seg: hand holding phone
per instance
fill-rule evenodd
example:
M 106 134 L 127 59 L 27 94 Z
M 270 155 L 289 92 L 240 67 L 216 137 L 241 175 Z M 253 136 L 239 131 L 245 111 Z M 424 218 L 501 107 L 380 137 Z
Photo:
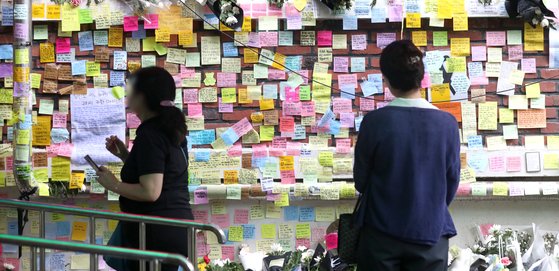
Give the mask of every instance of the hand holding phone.
M 97 163 L 94 162 L 92 158 L 88 155 L 87 154 L 84 158 L 88 163 L 94 170 L 99 171 L 99 167 Z

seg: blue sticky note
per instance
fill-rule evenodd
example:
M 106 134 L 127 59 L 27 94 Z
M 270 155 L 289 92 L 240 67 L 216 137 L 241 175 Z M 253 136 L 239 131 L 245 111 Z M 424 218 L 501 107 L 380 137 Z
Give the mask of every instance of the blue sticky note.
M 223 56 L 226 57 L 237 57 L 238 55 L 238 50 L 236 46 L 235 47 L 234 42 L 224 42 L 223 44 L 222 42 L 223 48 Z
M 94 49 L 93 42 L 93 36 L 91 31 L 84 31 L 78 33 L 79 49 L 81 51 L 91 51 Z
M 18 235 L 18 232 L 17 221 L 8 221 L 7 226 L 7 233 L 10 235 Z M 4 253 L 8 252 L 9 253 L 13 253 L 17 252 L 18 248 L 19 247 L 15 245 L 11 245 L 3 244 L 3 251 Z
M 470 135 L 472 136 L 468 136 L 467 141 L 468 139 L 468 149 L 482 149 L 483 147 L 483 140 L 481 135 Z
M 99 245 L 103 245 L 103 237 L 96 237 L 95 240 L 95 244 Z
M 243 230 L 243 239 L 254 239 L 255 235 L 255 225 L 251 224 L 244 224 L 243 226 L 242 224 Z
M 359 17 L 360 16 L 369 16 L 369 15 L 371 8 L 369 3 L 361 3 L 360 5 L 356 4 L 358 3 L 357 1 L 354 9 L 355 15 Z
M 214 140 L 215 142 L 215 130 L 211 129 L 213 130 L 206 130 L 190 131 L 189 134 L 189 143 L 190 141 L 192 145 L 202 145 L 211 144 Z
M 225 132 L 221 134 L 221 138 L 222 138 L 226 145 L 232 145 L 240 138 L 238 134 L 231 128 L 230 128 L 225 131 Z
M 314 222 L 315 220 L 315 211 L 314 207 L 301 207 L 299 210 L 299 221 L 302 222 Z
M 56 239 L 57 227 L 58 229 L 57 223 L 53 222 L 47 222 L 45 225 L 45 238 L 48 239 Z
M 296 71 L 300 71 L 301 70 L 302 62 L 302 56 L 287 56 L 285 59 L 285 67 L 289 69 L 290 70 Z
M 383 5 L 382 7 L 373 7 L 371 10 L 371 22 L 374 23 L 385 23 L 386 21 L 386 9 Z
M 116 86 L 124 86 L 125 84 L 125 71 L 117 71 L 111 70 L 110 73 L 110 80 L 109 84 L 111 87 Z
M 13 57 L 13 46 L 10 44 L 3 44 L 1 45 L 0 46 L 0 59 L 12 59 Z
M 341 95 L 341 98 L 350 99 L 355 99 L 355 87 L 352 85 L 348 85 L 350 86 L 341 86 L 341 90 L 342 90 L 340 97 Z
M 218 26 L 219 24 L 219 20 L 215 14 L 211 13 L 209 14 L 204 14 L 205 21 L 204 25 L 206 25 L 208 22 L 211 25 Z
M 334 120 L 332 122 L 331 120 L 329 127 L 330 131 L 329 131 L 331 135 L 336 135 L 340 133 L 341 125 L 340 121 Z
M 57 237 L 63 237 L 70 236 L 71 229 L 71 225 L 69 221 L 64 221 L 60 222 L 57 222 L 56 224 L 57 230 L 56 228 L 56 233 Z
M 26 115 L 25 116 L 25 120 L 19 122 L 18 124 L 20 129 L 26 130 L 31 129 L 32 124 L 32 115 L 28 114 Z
M 77 61 L 72 61 L 71 65 L 72 71 L 72 75 L 85 75 L 86 73 L 86 61 L 84 60 L 79 60 Z
M 383 93 L 383 85 L 382 74 L 378 73 L 379 74 L 369 74 L 368 77 L 368 81 L 372 82 L 374 86 L 375 90 L 376 89 L 374 94 L 379 94 Z
M 194 153 L 195 161 L 198 162 L 208 162 L 210 158 L 210 153 L 212 152 L 208 149 L 197 149 Z
M 363 116 L 357 116 L 359 117 L 355 117 L 355 126 L 356 132 L 359 132 L 360 126 L 362 122 L 363 118 Z
M 2 8 L 2 26 L 11 26 L 13 25 L 14 15 L 13 9 L 11 6 L 3 5 Z
M 284 212 L 284 220 L 287 221 L 297 221 L 299 218 L 299 211 L 297 206 L 288 206 L 283 208 Z
M 328 109 L 324 114 L 319 121 L 317 125 L 318 127 L 322 127 L 329 124 L 336 116 L 335 113 L 332 112 L 331 109 Z
M 258 157 L 252 156 L 252 167 L 254 167 L 259 168 L 264 167 L 265 163 L 268 160 L 264 157 Z
M 140 23 L 139 25 L 138 23 L 138 30 L 132 32 L 132 38 L 135 39 L 142 39 L 146 38 L 146 30 L 144 29 L 144 25 Z
M 357 16 L 353 15 L 344 15 L 343 18 L 343 30 L 357 30 L 358 28 L 358 23 Z

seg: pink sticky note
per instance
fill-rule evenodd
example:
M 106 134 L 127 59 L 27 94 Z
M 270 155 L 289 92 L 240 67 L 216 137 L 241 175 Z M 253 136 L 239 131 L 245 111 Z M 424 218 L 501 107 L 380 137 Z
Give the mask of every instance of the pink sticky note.
M 252 6 L 252 16 L 253 18 L 257 18 L 261 16 L 266 16 L 267 14 L 267 10 L 268 4 L 266 3 L 254 3 L 253 1 Z
M 209 201 L 208 200 L 207 189 L 199 189 L 201 188 L 194 190 L 194 204 L 198 205 L 201 204 L 208 204 Z
M 388 18 L 389 22 L 402 22 L 403 16 L 403 9 L 402 5 L 390 5 L 392 6 L 388 6 Z
M 296 247 L 300 246 L 304 246 L 308 248 L 312 246 L 311 245 L 310 239 L 305 238 L 303 239 L 296 239 L 296 245 L 295 245 Z
M 195 69 L 193 68 L 189 68 L 184 65 L 180 65 L 180 74 L 182 78 L 191 78 L 195 73 Z
M 295 156 L 300 156 L 301 144 L 300 142 L 295 142 L 290 141 L 286 142 L 286 155 Z
M 424 73 L 424 76 L 421 82 L 421 88 L 427 88 L 431 86 L 431 82 L 429 73 Z
M 271 80 L 285 80 L 286 78 L 286 72 L 281 70 L 270 68 L 268 70 L 268 79 Z
M 507 156 L 506 162 L 507 172 L 521 172 L 522 160 L 521 156 L 509 156 L 508 158 Z
M 486 40 L 487 46 L 502 46 L 506 45 L 506 32 L 504 31 L 487 31 L 486 34 Z
M 51 145 L 46 147 L 47 155 L 49 157 L 53 157 L 57 156 L 60 148 L 60 146 L 56 144 L 51 144 Z
M 334 232 L 334 233 L 327 234 L 325 237 L 325 241 L 327 249 L 327 250 L 336 249 L 338 245 L 338 234 Z
M 379 48 L 383 48 L 390 44 L 391 43 L 396 40 L 396 33 L 377 33 L 377 38 L 376 40 L 378 49 Z
M 357 87 L 357 74 L 353 73 L 355 74 L 342 74 L 338 75 L 338 84 L 341 86 L 348 86 Z
M 295 118 L 286 116 L 284 117 L 280 117 L 280 132 L 294 132 L 294 119 Z
M 138 128 L 141 122 L 141 121 L 136 114 L 132 113 L 128 113 L 127 112 L 126 117 L 127 128 Z
M 333 62 L 333 71 L 335 72 L 342 73 L 346 73 L 348 72 L 349 62 L 349 58 L 347 57 L 334 57 Z
M 252 125 L 251 124 L 246 117 L 234 124 L 231 128 L 234 130 L 237 135 L 242 136 L 244 135 L 253 129 Z
M 189 117 L 193 117 L 202 116 L 202 104 L 200 103 L 195 103 L 191 104 L 188 104 L 187 111 L 188 111 L 188 115 Z
M 375 106 L 375 102 L 373 98 L 369 99 L 362 97 L 361 96 L 359 100 L 360 104 L 360 111 L 370 111 L 374 110 Z
M 254 144 L 252 145 L 252 149 L 253 157 L 266 157 L 268 153 L 268 149 L 266 144 L 264 143 L 260 143 L 262 144 Z
M 280 172 L 281 184 L 294 184 L 296 183 L 295 179 L 295 175 L 294 170 L 281 170 Z
M 138 16 L 124 16 L 123 19 L 123 23 L 124 31 L 127 32 L 137 31 L 138 29 Z
M 70 53 L 71 49 L 70 40 L 70 38 L 60 38 L 60 37 L 56 39 L 56 53 L 59 54 L 66 53 Z
M 229 157 L 238 157 L 242 156 L 242 144 L 239 142 L 237 142 L 227 149 L 227 153 Z
M 208 223 L 209 221 L 209 211 L 207 210 L 192 210 L 193 216 L 195 221 L 198 221 L 204 223 Z
M 281 149 L 285 149 L 287 146 L 287 138 L 283 137 L 281 137 L 275 136 L 272 141 L 272 148 Z
M 352 100 L 343 98 L 334 98 L 333 103 L 333 112 L 336 113 L 344 113 L 342 112 L 348 113 L 352 112 Z
M 283 112 L 285 116 L 300 116 L 302 112 L 302 106 L 300 102 L 289 102 L 285 101 L 287 102 L 283 102 Z
M 58 112 L 56 112 L 54 113 L 53 114 L 52 120 L 53 124 L 53 128 L 66 128 L 67 126 L 67 114 Z
M 299 87 L 293 88 L 290 86 L 286 86 L 285 89 L 285 94 L 286 102 L 299 102 L 300 100 L 300 95 L 299 97 L 300 92 L 300 88 Z
M 522 45 L 512 45 L 508 46 L 508 54 L 509 60 L 521 60 L 523 57 L 523 49 Z
M 198 90 L 196 89 L 184 89 L 183 92 L 183 103 L 188 104 L 194 103 L 198 103 Z
M 494 156 L 489 158 L 489 168 L 491 172 L 504 172 L 505 170 L 505 160 L 503 156 Z
M 233 111 L 233 104 L 231 103 L 222 103 L 222 98 L 220 97 L 218 97 L 218 112 L 221 113 L 232 113 Z
M 259 35 L 260 47 L 277 47 L 278 45 L 278 33 L 274 31 L 270 31 L 272 32 L 258 32 Z
M 351 139 L 347 138 L 343 138 L 345 139 L 336 139 L 336 153 L 348 153 L 350 152 L 351 144 Z
M 144 17 L 144 29 L 158 29 L 159 27 L 159 21 L 158 14 L 146 14 Z
M 469 183 L 462 183 L 464 184 L 460 184 L 456 194 L 458 196 L 468 196 L 470 195 L 471 187 Z
M 235 209 L 234 212 L 234 224 L 248 224 L 249 220 L 249 209 Z
M 318 31 L 317 34 L 317 45 L 319 46 L 323 46 L 327 47 L 332 46 L 332 31 Z
M 340 113 L 340 119 L 341 127 L 348 128 L 352 128 L 354 127 L 354 123 L 355 117 L 353 112 L 344 112 Z
M 487 59 L 487 51 L 486 46 L 472 46 L 471 49 L 472 57 L 472 61 L 486 61 Z
M 222 260 L 224 260 L 228 259 L 232 261 L 234 261 L 235 257 L 235 246 L 231 245 L 223 245 L 221 246 L 222 256 Z
M 235 73 L 228 73 L 218 72 L 217 75 L 217 87 L 236 87 L 237 74 Z
M 73 144 L 69 143 L 62 143 L 59 148 L 58 153 L 59 156 L 70 157 L 72 156 L 72 152 L 74 147 Z
M 536 73 L 536 59 L 534 58 L 526 58 L 521 60 L 521 64 L 522 70 L 523 71 L 526 73 Z
M 270 16 L 274 16 L 281 17 L 283 13 L 282 10 L 282 8 L 278 8 L 277 6 L 273 5 L 268 5 L 268 10 L 267 15 Z
M 228 228 L 230 225 L 230 219 L 229 214 L 212 214 L 211 218 L 211 222 L 215 224 L 216 224 L 222 228 Z
M 301 105 L 301 116 L 314 116 L 315 114 L 315 106 L 314 101 L 311 101 L 307 102 L 302 102 Z

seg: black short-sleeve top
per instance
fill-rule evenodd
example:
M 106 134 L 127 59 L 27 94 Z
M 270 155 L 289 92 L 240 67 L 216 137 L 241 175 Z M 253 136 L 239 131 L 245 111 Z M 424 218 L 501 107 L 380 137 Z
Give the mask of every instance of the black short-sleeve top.
M 173 144 L 159 127 L 159 123 L 165 121 L 158 117 L 154 117 L 145 121 L 137 128 L 136 135 L 133 146 L 127 158 L 121 171 L 121 181 L 128 183 L 139 183 L 140 176 L 150 174 L 159 173 L 163 173 L 163 184 L 160 197 L 154 202 L 142 202 L 129 199 L 121 195 L 119 199 L 121 211 L 126 212 L 144 214 L 160 210 L 179 209 L 190 209 L 189 200 L 188 184 L 187 155 L 180 146 Z

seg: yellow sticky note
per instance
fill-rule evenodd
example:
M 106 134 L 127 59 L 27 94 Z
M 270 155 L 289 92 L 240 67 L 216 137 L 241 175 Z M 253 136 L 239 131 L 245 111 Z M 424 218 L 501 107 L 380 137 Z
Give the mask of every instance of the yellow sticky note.
M 39 89 L 40 88 L 41 80 L 41 74 L 37 73 L 31 73 L 31 87 L 35 89 Z
M 525 72 L 521 70 L 512 70 L 509 76 L 509 82 L 516 85 L 522 85 L 524 80 Z
M 50 196 L 49 186 L 48 183 L 38 183 L 39 191 L 39 196 Z
M 506 108 L 499 108 L 499 123 L 514 123 L 514 110 Z
M 28 64 L 29 62 L 29 57 L 30 57 L 28 48 L 20 48 L 14 50 L 14 60 L 15 64 Z
M 40 62 L 43 63 L 51 63 L 55 61 L 55 53 L 54 44 L 52 43 L 41 43 L 40 46 Z
M 451 41 L 451 55 L 454 56 L 469 56 L 470 54 L 470 38 L 452 38 Z
M 449 72 L 453 73 L 454 72 L 466 72 L 466 58 L 462 56 L 460 57 L 454 57 L 448 58 L 446 62 L 447 66 L 446 70 Z
M 468 31 L 468 14 L 464 12 L 457 12 L 459 13 L 454 13 L 453 18 L 453 30 L 456 31 Z
M 47 19 L 52 20 L 59 20 L 60 18 L 60 5 L 56 5 L 52 4 L 54 5 L 47 5 Z
M 33 175 L 35 179 L 38 182 L 43 183 L 47 183 L 48 181 L 48 168 L 35 168 L 33 171 Z
M 112 95 L 117 99 L 122 99 L 125 95 L 125 91 L 123 87 L 119 86 L 116 86 L 112 88 Z
M 223 202 L 212 202 L 211 207 L 211 214 L 216 214 L 220 215 L 222 214 L 226 214 L 227 212 L 225 205 Z
M 318 222 L 331 222 L 335 220 L 335 209 L 331 207 L 315 207 L 315 220 Z
M 261 99 L 260 102 L 260 110 L 264 111 L 265 110 L 270 110 L 274 109 L 274 100 L 272 99 Z
M 160 28 L 155 30 L 155 41 L 157 42 L 161 42 L 165 43 L 166 42 L 170 42 L 170 32 L 168 29 L 162 28 Z
M 74 189 L 81 188 L 83 184 L 85 176 L 85 173 L 83 172 L 72 172 L 71 174 L 71 178 L 69 187 L 70 189 Z
M 548 153 L 544 154 L 544 169 L 548 170 L 555 169 L 559 169 L 559 155 L 554 153 Z
M 122 47 L 123 45 L 123 27 L 111 27 L 109 28 L 108 41 L 108 47 Z
M 44 3 L 38 4 L 34 4 L 36 3 L 32 4 L 32 18 L 35 19 L 41 19 L 45 18 L 45 5 Z
M 186 46 L 193 43 L 194 34 L 192 32 L 184 31 L 180 31 L 178 35 L 178 39 L 179 45 L 184 46 Z
M 280 156 L 280 170 L 294 170 L 294 157 L 292 156 Z
M 261 227 L 261 238 L 264 239 L 275 239 L 276 237 L 276 225 L 274 224 L 262 224 Z
M 305 8 L 307 1 L 308 0 L 295 0 L 294 3 L 295 8 L 300 12 Z
M 439 84 L 431 85 L 431 101 L 434 102 L 446 102 L 450 101 L 450 87 L 449 83 L 445 83 L 443 84 Z
M 244 16 L 243 19 L 243 24 L 241 30 L 241 31 L 246 32 L 251 32 L 252 30 L 252 18 L 249 16 Z
M 58 156 L 52 158 L 51 179 L 54 181 L 69 181 L 71 178 L 71 170 L 70 159 L 68 158 Z
M 427 46 L 427 32 L 425 31 L 412 31 L 412 42 L 417 46 Z
M 242 242 L 243 240 L 243 227 L 241 226 L 230 226 L 229 229 L 228 236 L 228 240 L 232 242 Z
M 542 27 L 538 24 L 534 29 L 530 24 L 526 23 L 524 25 L 524 51 L 543 51 L 544 49 L 544 31 Z
M 299 239 L 310 238 L 311 236 L 311 231 L 310 224 L 308 223 L 299 223 L 297 224 L 296 225 L 296 238 Z
M 80 31 L 79 14 L 79 9 L 77 8 L 72 7 L 69 3 L 64 3 L 60 11 L 61 23 L 61 29 L 65 32 Z
M 86 76 L 91 76 L 93 77 L 98 76 L 101 74 L 100 63 L 95 62 L 91 61 L 87 61 L 86 64 Z
M 506 182 L 494 182 L 493 185 L 493 196 L 507 196 L 508 194 L 508 183 Z
M 17 136 L 16 140 L 17 144 L 28 144 L 30 141 L 31 133 L 30 135 L 31 130 L 18 130 Z
M 259 54 L 258 49 L 254 48 L 244 48 L 244 57 L 243 59 L 245 64 L 252 63 L 258 63 L 259 59 Z
M 287 193 L 281 193 L 279 199 L 277 199 L 274 203 L 276 207 L 285 207 L 289 206 L 289 194 Z
M 437 17 L 440 19 L 448 19 L 452 18 L 453 13 L 452 6 L 452 1 L 450 0 L 438 0 L 437 3 Z
M 320 165 L 327 167 L 329 167 L 333 166 L 333 152 L 329 151 L 323 151 L 319 153 L 319 157 L 318 157 Z
M 87 222 L 75 221 L 72 224 L 71 240 L 74 241 L 86 241 L 87 233 Z
M 90 263 L 90 258 L 89 254 L 77 254 L 71 256 L 70 268 L 73 270 L 78 270 L 89 269 Z
M 483 103 L 478 103 L 478 130 L 497 130 L 497 102 L 487 102 Z
M 406 28 L 421 28 L 421 14 L 419 13 L 406 13 Z
M 533 83 L 535 84 L 530 84 L 526 86 L 526 97 L 529 98 L 539 98 L 541 93 L 540 87 L 540 83 Z
M 221 91 L 221 102 L 224 103 L 234 103 L 238 100 L 236 99 L 237 97 L 236 88 L 222 88 Z
M 32 126 L 32 132 L 33 146 L 49 146 L 51 143 L 51 116 L 38 116 L 36 124 Z M 45 101 L 53 101 L 47 99 Z M 54 157 L 53 160 L 54 162 Z M 69 159 L 68 162 L 69 164 Z
M 260 131 L 260 140 L 263 141 L 272 141 L 273 138 L 275 133 L 275 126 L 269 125 L 263 125 L 259 127 Z
M 550 150 L 559 150 L 559 136 L 547 136 L 547 148 Z

